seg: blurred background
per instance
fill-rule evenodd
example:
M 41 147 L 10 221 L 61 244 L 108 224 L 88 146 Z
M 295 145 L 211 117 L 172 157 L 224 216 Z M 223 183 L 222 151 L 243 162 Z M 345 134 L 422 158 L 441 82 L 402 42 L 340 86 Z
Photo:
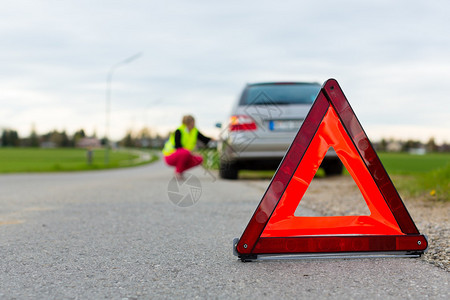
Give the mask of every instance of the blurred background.
M 344 0 L 230 1 L 78 0 L 17 0 L 2 2 L 0 13 L 0 173 L 85 170 L 138 165 L 156 160 L 169 133 L 180 125 L 181 117 L 186 114 L 195 115 L 197 128 L 206 135 L 217 138 L 222 130 L 214 126 L 219 122 L 226 125 L 233 105 L 247 83 L 282 81 L 287 82 L 305 81 L 322 83 L 331 78 L 337 79 L 400 193 L 412 199 L 438 200 L 419 204 L 423 218 L 434 222 L 420 224 L 438 247 L 429 256 L 439 253 L 448 261 L 448 232 L 448 206 L 450 202 L 450 36 L 450 2 L 442 0 Z M 218 151 L 208 149 L 203 152 L 205 168 L 212 169 L 211 178 L 215 180 L 218 167 Z M 275 170 L 268 173 L 242 173 L 240 178 L 270 179 Z M 160 170 L 170 170 L 155 167 L 153 176 L 160 176 Z M 5 202 L 15 204 L 7 194 Z M 433 208 L 436 214 L 422 208 Z
M 196 117 L 198 127 L 208 135 L 218 135 L 215 122 L 224 121 L 234 101 L 246 83 L 266 81 L 313 81 L 321 83 L 332 77 L 338 80 L 371 140 L 391 139 L 429 142 L 431 138 L 439 146 L 450 141 L 450 111 L 448 103 L 450 70 L 450 36 L 446 33 L 450 25 L 450 4 L 445 1 L 306 1 L 288 1 L 276 4 L 271 1 L 229 1 L 221 3 L 206 1 L 76 1 L 15 1 L 2 3 L 0 27 L 2 67 L 0 71 L 0 130 L 14 130 L 21 139 L 56 131 L 72 139 L 81 129 L 86 136 L 101 139 L 108 135 L 113 142 L 130 136 L 148 135 L 153 138 L 166 136 L 169 131 L 177 127 L 183 114 L 191 113 Z

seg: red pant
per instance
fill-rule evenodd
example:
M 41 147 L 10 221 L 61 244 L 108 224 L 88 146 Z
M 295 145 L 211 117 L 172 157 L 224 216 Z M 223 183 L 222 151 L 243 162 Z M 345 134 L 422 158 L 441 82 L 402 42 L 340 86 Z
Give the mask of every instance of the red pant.
M 173 154 L 164 157 L 166 162 L 168 165 L 176 167 L 176 171 L 177 173 L 181 173 L 191 168 L 201 164 L 203 162 L 203 158 L 201 156 L 192 154 L 187 150 L 183 148 L 178 148 Z

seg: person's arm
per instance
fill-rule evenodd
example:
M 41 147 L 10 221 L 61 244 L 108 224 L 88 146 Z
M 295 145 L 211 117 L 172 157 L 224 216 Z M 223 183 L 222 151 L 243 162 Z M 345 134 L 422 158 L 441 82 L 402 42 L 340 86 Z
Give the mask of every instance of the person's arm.
M 177 129 L 175 132 L 175 149 L 177 149 L 182 148 L 181 141 L 181 131 Z
M 211 139 L 211 138 L 205 136 L 199 132 L 198 131 L 198 135 L 197 137 L 203 144 L 207 145 Z

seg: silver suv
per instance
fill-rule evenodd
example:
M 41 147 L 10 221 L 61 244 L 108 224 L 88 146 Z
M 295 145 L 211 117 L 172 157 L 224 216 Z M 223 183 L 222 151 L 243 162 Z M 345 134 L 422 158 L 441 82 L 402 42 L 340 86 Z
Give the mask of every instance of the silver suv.
M 244 169 L 255 170 L 276 169 L 287 151 L 319 92 L 322 86 L 317 83 L 295 82 L 278 82 L 274 83 L 259 83 L 247 85 L 238 101 L 233 108 L 227 127 L 223 128 L 218 145 L 218 149 L 220 157 L 220 165 L 219 174 L 221 178 L 230 179 L 237 179 L 239 170 Z M 327 175 L 334 175 L 341 174 L 343 167 L 341 161 L 330 147 L 321 165 Z

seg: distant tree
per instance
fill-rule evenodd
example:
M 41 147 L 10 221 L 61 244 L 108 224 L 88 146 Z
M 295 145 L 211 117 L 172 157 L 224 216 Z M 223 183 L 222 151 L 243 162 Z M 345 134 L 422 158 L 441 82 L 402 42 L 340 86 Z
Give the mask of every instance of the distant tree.
M 53 130 L 50 134 L 50 140 L 53 144 L 54 142 L 55 147 L 61 147 L 62 141 L 62 135 L 57 130 Z
M 61 140 L 60 147 L 72 147 L 71 142 L 68 136 L 67 135 L 65 129 L 61 134 Z
M 32 147 L 39 147 L 39 138 L 36 132 L 34 125 L 32 127 L 31 133 L 29 139 L 29 146 Z
M 0 141 L 0 145 L 2 146 L 6 146 L 7 141 L 8 143 L 8 138 L 7 133 L 5 129 L 3 129 L 2 134 Z
M 427 143 L 426 146 L 427 151 L 430 152 L 437 152 L 438 150 L 438 146 L 436 145 L 434 137 L 431 137 Z
M 81 130 L 76 131 L 73 137 L 72 141 L 72 145 L 75 146 L 76 146 L 79 140 L 85 137 L 86 137 L 85 131 L 83 129 L 79 129 Z
M 144 127 L 144 128 L 140 130 L 138 135 L 139 135 L 140 138 L 150 138 L 151 136 L 151 131 L 148 127 Z
M 60 145 L 61 138 L 59 133 L 55 130 L 54 130 L 46 133 L 41 136 L 42 141 L 41 146 L 46 147 L 51 147 L 51 148 L 55 147 L 59 147 Z
M 419 141 L 415 140 L 408 140 L 403 144 L 402 149 L 402 151 L 407 152 L 411 149 L 416 149 L 421 147 L 422 145 L 423 144 Z
M 155 148 L 159 149 L 163 148 L 165 141 L 169 138 L 168 134 L 167 136 L 161 136 L 160 134 L 156 134 L 156 137 L 152 139 L 151 146 L 153 148 Z
M 66 131 L 58 132 L 57 130 L 53 130 L 41 136 L 42 141 L 50 147 L 71 147 L 73 146 L 69 138 L 66 133 Z
M 51 133 L 52 132 L 50 132 L 43 134 L 41 137 L 43 142 L 48 142 L 50 141 Z
M 16 147 L 20 145 L 20 139 L 18 134 L 17 131 L 9 129 L 4 129 L 2 133 L 1 140 L 1 145 L 3 146 Z
M 13 130 L 12 129 L 10 134 L 11 134 L 10 138 L 11 140 L 11 144 L 15 147 L 16 147 L 20 145 L 20 139 L 17 131 Z
M 137 146 L 145 148 L 149 147 L 151 144 L 151 132 L 149 128 L 148 127 L 144 127 L 144 128 L 140 130 L 138 134 L 138 138 L 136 142 L 137 143 L 136 147 Z
M 449 144 L 446 142 L 445 142 L 439 147 L 439 151 L 442 152 L 450 152 L 450 144 Z
M 386 151 L 388 142 L 387 143 L 386 139 L 383 138 L 380 142 L 379 145 L 379 150 L 382 151 Z
M 126 134 L 126 136 L 121 140 L 120 145 L 124 147 L 135 147 L 135 141 L 133 137 L 132 138 L 132 133 L 130 129 Z
M 86 135 L 84 129 L 82 129 L 78 130 L 75 134 L 77 136 L 79 136 L 83 138 L 87 136 Z
M 7 146 L 8 141 L 9 142 L 8 138 L 8 134 L 6 130 L 7 129 L 3 129 L 1 138 L 0 143 L 3 146 Z

